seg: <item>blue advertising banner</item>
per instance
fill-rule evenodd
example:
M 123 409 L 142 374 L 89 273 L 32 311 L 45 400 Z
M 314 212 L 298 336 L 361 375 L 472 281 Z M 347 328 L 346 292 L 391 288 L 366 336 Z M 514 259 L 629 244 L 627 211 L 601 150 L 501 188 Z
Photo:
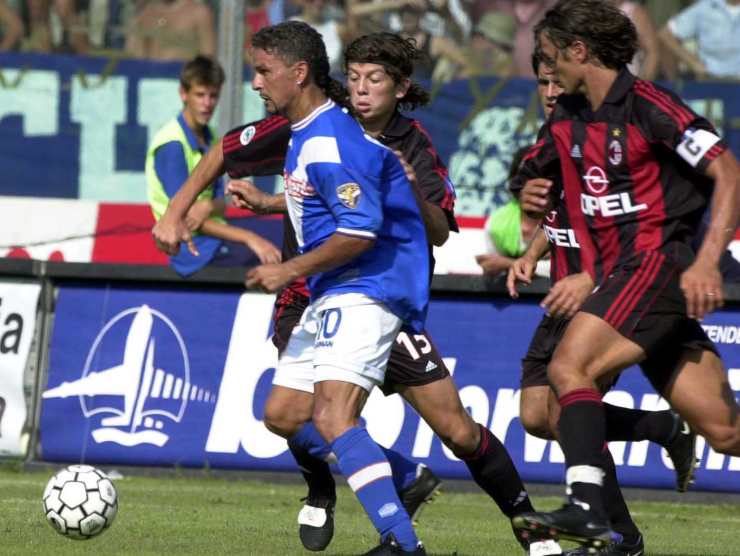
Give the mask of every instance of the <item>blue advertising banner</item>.
M 0 195 L 76 198 L 110 202 L 146 202 L 144 164 L 147 144 L 159 128 L 182 108 L 178 93 L 179 63 L 0 52 L 0 163 L 6 170 L 0 183 Z M 432 104 L 413 113 L 429 131 L 436 148 L 448 166 L 458 194 L 456 213 L 466 216 L 483 216 L 509 199 L 504 185 L 513 153 L 521 146 L 533 143 L 541 118 L 533 79 L 500 80 L 489 78 L 456 81 L 432 88 Z M 723 134 L 736 154 L 740 154 L 740 97 L 735 83 L 704 83 L 676 83 L 670 84 L 697 112 L 708 117 Z M 260 118 L 264 113 L 263 104 L 245 79 L 243 120 L 233 126 Z M 263 188 L 277 187 L 273 179 L 260 183 Z
M 269 339 L 273 296 L 247 293 L 81 285 L 59 287 L 46 390 L 43 394 L 41 425 L 42 459 L 49 461 L 81 461 L 93 463 L 283 470 L 297 469 L 283 440 L 271 434 L 262 423 L 262 411 L 276 363 L 276 352 Z M 557 444 L 526 435 L 518 421 L 520 362 L 542 313 L 534 301 L 522 301 L 439 298 L 431 304 L 428 327 L 456 380 L 464 404 L 477 422 L 486 424 L 507 446 L 525 481 L 561 482 L 564 458 Z M 376 388 L 363 414 L 369 431 L 378 442 L 423 461 L 443 477 L 468 478 L 467 469 L 434 436 L 430 428 L 396 395 L 385 398 Z M 624 485 L 673 489 L 675 477 L 658 445 L 641 443 L 612 443 L 611 448 Z M 723 355 L 733 389 L 740 392 L 740 311 L 735 307 L 710 316 L 703 324 Z M 701 440 L 701 460 L 696 489 L 740 492 L 740 459 L 717 455 Z M 607 399 L 621 405 L 651 409 L 667 407 L 635 369 L 627 370 Z

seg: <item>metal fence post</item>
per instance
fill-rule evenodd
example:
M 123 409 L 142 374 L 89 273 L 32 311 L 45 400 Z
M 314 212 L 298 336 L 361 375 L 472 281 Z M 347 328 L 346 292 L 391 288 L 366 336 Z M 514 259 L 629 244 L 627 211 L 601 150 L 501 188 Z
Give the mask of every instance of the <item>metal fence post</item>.
M 220 4 L 218 22 L 218 60 L 222 65 L 226 74 L 226 80 L 223 87 L 219 106 L 218 131 L 221 135 L 241 122 L 243 111 L 243 53 L 244 31 L 244 0 L 221 0 Z

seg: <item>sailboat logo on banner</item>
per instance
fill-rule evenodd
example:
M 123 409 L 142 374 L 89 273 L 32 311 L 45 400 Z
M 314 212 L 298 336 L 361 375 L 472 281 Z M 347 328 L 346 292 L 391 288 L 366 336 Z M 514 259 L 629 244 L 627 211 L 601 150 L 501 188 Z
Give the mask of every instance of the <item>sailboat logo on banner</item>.
M 98 334 L 87 356 L 81 378 L 75 381 L 65 382 L 44 392 L 44 399 L 78 396 L 83 415 L 88 419 L 101 415 L 99 426 L 90 432 L 97 443 L 110 442 L 129 447 L 145 444 L 163 447 L 170 438 L 166 431 L 173 424 L 180 423 L 190 402 L 216 404 L 216 394 L 191 383 L 188 353 L 183 338 L 172 322 L 162 313 L 143 305 L 123 311 L 111 319 Z M 158 368 L 154 350 L 160 352 L 165 351 L 160 361 L 166 362 L 166 369 Z M 100 362 L 111 360 L 117 362 L 110 366 Z

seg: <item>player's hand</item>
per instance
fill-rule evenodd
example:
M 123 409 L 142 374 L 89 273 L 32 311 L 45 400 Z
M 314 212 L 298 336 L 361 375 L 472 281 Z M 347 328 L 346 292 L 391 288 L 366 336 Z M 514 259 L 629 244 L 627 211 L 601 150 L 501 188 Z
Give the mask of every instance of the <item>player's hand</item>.
M 247 272 L 245 284 L 248 289 L 258 289 L 267 293 L 271 293 L 275 292 L 285 285 L 292 281 L 296 277 L 293 272 L 289 269 L 287 264 L 264 264 L 254 268 Z
M 521 282 L 530 285 L 535 271 L 537 262 L 526 256 L 515 259 L 509 268 L 506 283 L 509 294 L 514 300 L 519 297 L 516 286 L 517 282 Z
M 688 317 L 700 320 L 713 311 L 723 306 L 724 302 L 724 295 L 721 274 L 716 265 L 706 265 L 697 259 L 687 270 L 683 272 L 680 278 L 680 286 L 686 300 Z
M 192 236 L 183 219 L 175 219 L 166 212 L 161 219 L 156 223 L 152 230 L 153 238 L 159 250 L 171 256 L 176 255 L 179 251 L 181 242 L 186 242 L 189 252 L 196 256 L 200 256 L 193 241 Z
M 494 276 L 506 271 L 509 269 L 512 263 L 512 259 L 503 256 L 496 253 L 487 253 L 478 255 L 475 257 L 476 261 L 486 274 Z
M 550 180 L 539 178 L 535 178 L 527 181 L 521 191 L 519 198 L 521 209 L 532 217 L 540 218 L 547 214 L 552 208 L 552 204 L 550 192 L 554 183 Z
M 247 209 L 258 214 L 266 214 L 270 212 L 269 207 L 269 201 L 271 196 L 262 191 L 254 185 L 251 181 L 245 180 L 231 180 L 226 187 L 226 192 L 232 196 L 232 203 L 238 208 Z
M 272 264 L 281 262 L 281 252 L 272 242 L 254 233 L 245 243 L 249 249 L 253 251 L 262 264 Z
M 404 158 L 403 153 L 397 150 L 393 150 L 394 153 L 398 158 L 403 168 L 407 178 L 412 185 L 416 186 L 418 183 L 416 173 L 411 164 Z
M 594 288 L 594 282 L 591 276 L 586 272 L 577 273 L 565 277 L 555 283 L 541 303 L 541 307 L 545 308 L 548 315 L 555 317 L 572 318 L 578 311 L 585 300 L 592 292 Z
M 193 204 L 186 215 L 185 222 L 188 228 L 192 232 L 198 230 L 209 217 L 213 211 L 213 202 L 206 199 L 204 200 L 198 201 Z

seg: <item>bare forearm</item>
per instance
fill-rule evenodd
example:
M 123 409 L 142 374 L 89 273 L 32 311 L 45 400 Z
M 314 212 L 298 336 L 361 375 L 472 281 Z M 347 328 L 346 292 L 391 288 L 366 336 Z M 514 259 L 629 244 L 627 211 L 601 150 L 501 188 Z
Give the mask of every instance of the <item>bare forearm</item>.
M 204 222 L 198 231 L 202 234 L 224 240 L 244 243 L 248 237 L 252 232 L 233 226 L 209 219 Z
M 545 234 L 541 227 L 539 228 L 535 234 L 524 255 L 535 263 L 541 259 L 549 250 L 549 243 Z
M 708 173 L 715 178 L 715 183 L 712 198 L 712 204 L 710 224 L 701 246 L 697 254 L 697 259 L 701 260 L 713 265 L 718 265 L 720 258 L 733 238 L 739 223 L 740 213 L 740 168 L 736 159 L 730 152 L 726 151 L 710 165 Z
M 431 244 L 435 246 L 442 246 L 447 240 L 449 236 L 449 226 L 446 215 L 440 207 L 428 201 L 421 201 L 420 206 L 422 218 L 424 223 L 428 239 Z
M 374 240 L 369 240 L 350 237 L 334 233 L 325 243 L 305 254 L 296 257 L 283 264 L 291 269 L 294 278 L 305 277 L 321 272 L 325 272 L 346 264 L 374 246 Z
M 167 211 L 175 217 L 182 219 L 197 197 L 207 186 L 218 178 L 224 171 L 224 164 L 221 141 L 220 141 L 209 150 L 196 166 L 193 171 L 180 189 L 172 199 Z
M 687 50 L 673 34 L 668 27 L 664 27 L 659 34 L 659 40 L 668 50 L 672 54 L 685 63 L 695 72 L 703 65 L 697 56 Z

